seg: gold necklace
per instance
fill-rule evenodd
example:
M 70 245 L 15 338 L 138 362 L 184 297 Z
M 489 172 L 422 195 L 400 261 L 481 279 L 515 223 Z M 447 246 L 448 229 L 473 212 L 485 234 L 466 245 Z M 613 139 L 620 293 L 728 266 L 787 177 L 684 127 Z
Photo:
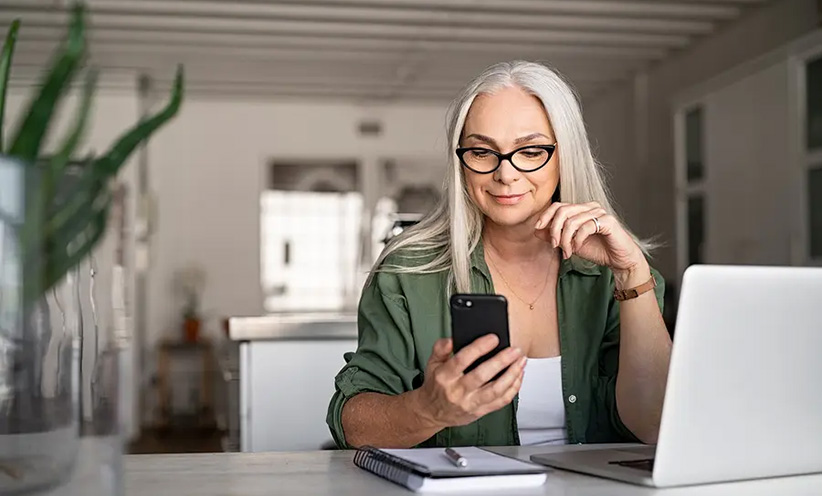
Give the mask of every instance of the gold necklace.
M 534 305 L 536 302 L 542 295 L 547 287 L 547 283 L 549 278 L 547 273 L 542 289 L 536 298 L 530 303 L 525 300 L 518 295 L 507 281 L 504 276 L 502 272 L 493 262 L 490 256 L 488 260 L 491 263 L 492 267 L 498 272 L 506 286 L 511 291 L 514 296 L 527 305 L 528 305 L 530 310 L 534 310 Z

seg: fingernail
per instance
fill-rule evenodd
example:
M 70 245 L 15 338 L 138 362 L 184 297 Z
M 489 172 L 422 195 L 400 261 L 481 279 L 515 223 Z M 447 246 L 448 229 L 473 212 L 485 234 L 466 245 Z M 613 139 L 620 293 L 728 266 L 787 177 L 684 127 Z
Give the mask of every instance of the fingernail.
M 524 367 L 526 365 L 527 361 L 527 357 L 522 357 L 519 362 L 520 366 Z
M 538 229 L 542 229 L 543 225 L 543 221 L 541 220 L 540 220 L 536 223 L 535 228 Z
M 514 353 L 517 355 L 522 355 L 522 352 L 520 348 L 514 348 Z
M 556 238 L 552 238 L 552 243 L 554 248 L 557 248 L 559 244 L 557 239 Z

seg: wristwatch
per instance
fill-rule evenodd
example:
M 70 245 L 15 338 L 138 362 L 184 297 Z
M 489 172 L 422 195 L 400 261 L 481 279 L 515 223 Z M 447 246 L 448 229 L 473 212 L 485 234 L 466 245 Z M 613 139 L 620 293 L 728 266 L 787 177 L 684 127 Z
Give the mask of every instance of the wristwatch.
M 633 288 L 623 289 L 624 290 L 615 289 L 614 294 L 614 298 L 618 301 L 623 301 L 633 299 L 653 289 L 658 285 L 655 279 L 652 275 L 649 281 Z

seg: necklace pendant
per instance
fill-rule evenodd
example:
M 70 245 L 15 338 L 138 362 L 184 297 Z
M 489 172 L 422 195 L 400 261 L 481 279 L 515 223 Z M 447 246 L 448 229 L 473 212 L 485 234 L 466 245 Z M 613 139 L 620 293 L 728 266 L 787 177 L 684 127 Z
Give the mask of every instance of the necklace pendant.
M 534 308 L 533 304 L 529 304 L 529 309 L 531 310 L 535 309 Z

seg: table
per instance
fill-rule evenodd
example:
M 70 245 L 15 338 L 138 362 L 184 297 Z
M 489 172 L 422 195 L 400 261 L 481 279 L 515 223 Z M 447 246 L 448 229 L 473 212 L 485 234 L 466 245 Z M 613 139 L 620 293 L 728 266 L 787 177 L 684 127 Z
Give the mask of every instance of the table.
M 196 361 L 200 361 L 200 385 L 198 393 L 198 404 L 194 413 L 194 426 L 209 429 L 214 428 L 216 423 L 213 396 L 213 388 L 215 368 L 212 343 L 204 338 L 195 342 L 175 341 L 165 340 L 158 345 L 158 414 L 157 427 L 163 429 L 181 425 L 192 426 L 189 418 L 179 421 L 175 421 L 176 416 L 173 410 L 173 384 L 176 378 L 172 377 L 171 364 L 174 356 L 178 357 L 188 355 L 193 355 Z
M 125 479 L 127 495 L 178 496 L 271 496 L 275 495 L 348 496 L 407 496 L 414 493 L 357 468 L 352 462 L 353 453 L 349 451 L 312 451 L 306 452 L 250 453 L 175 455 L 128 455 L 125 461 Z M 816 475 L 657 490 L 556 470 L 549 473 L 548 480 L 542 487 L 508 493 L 519 495 L 585 496 L 602 495 L 617 496 L 630 495 L 699 496 L 822 495 L 822 474 Z M 496 452 L 527 460 L 533 453 L 593 448 L 589 446 L 574 445 L 551 447 L 513 447 L 493 448 Z M 497 494 L 492 491 L 480 494 Z

